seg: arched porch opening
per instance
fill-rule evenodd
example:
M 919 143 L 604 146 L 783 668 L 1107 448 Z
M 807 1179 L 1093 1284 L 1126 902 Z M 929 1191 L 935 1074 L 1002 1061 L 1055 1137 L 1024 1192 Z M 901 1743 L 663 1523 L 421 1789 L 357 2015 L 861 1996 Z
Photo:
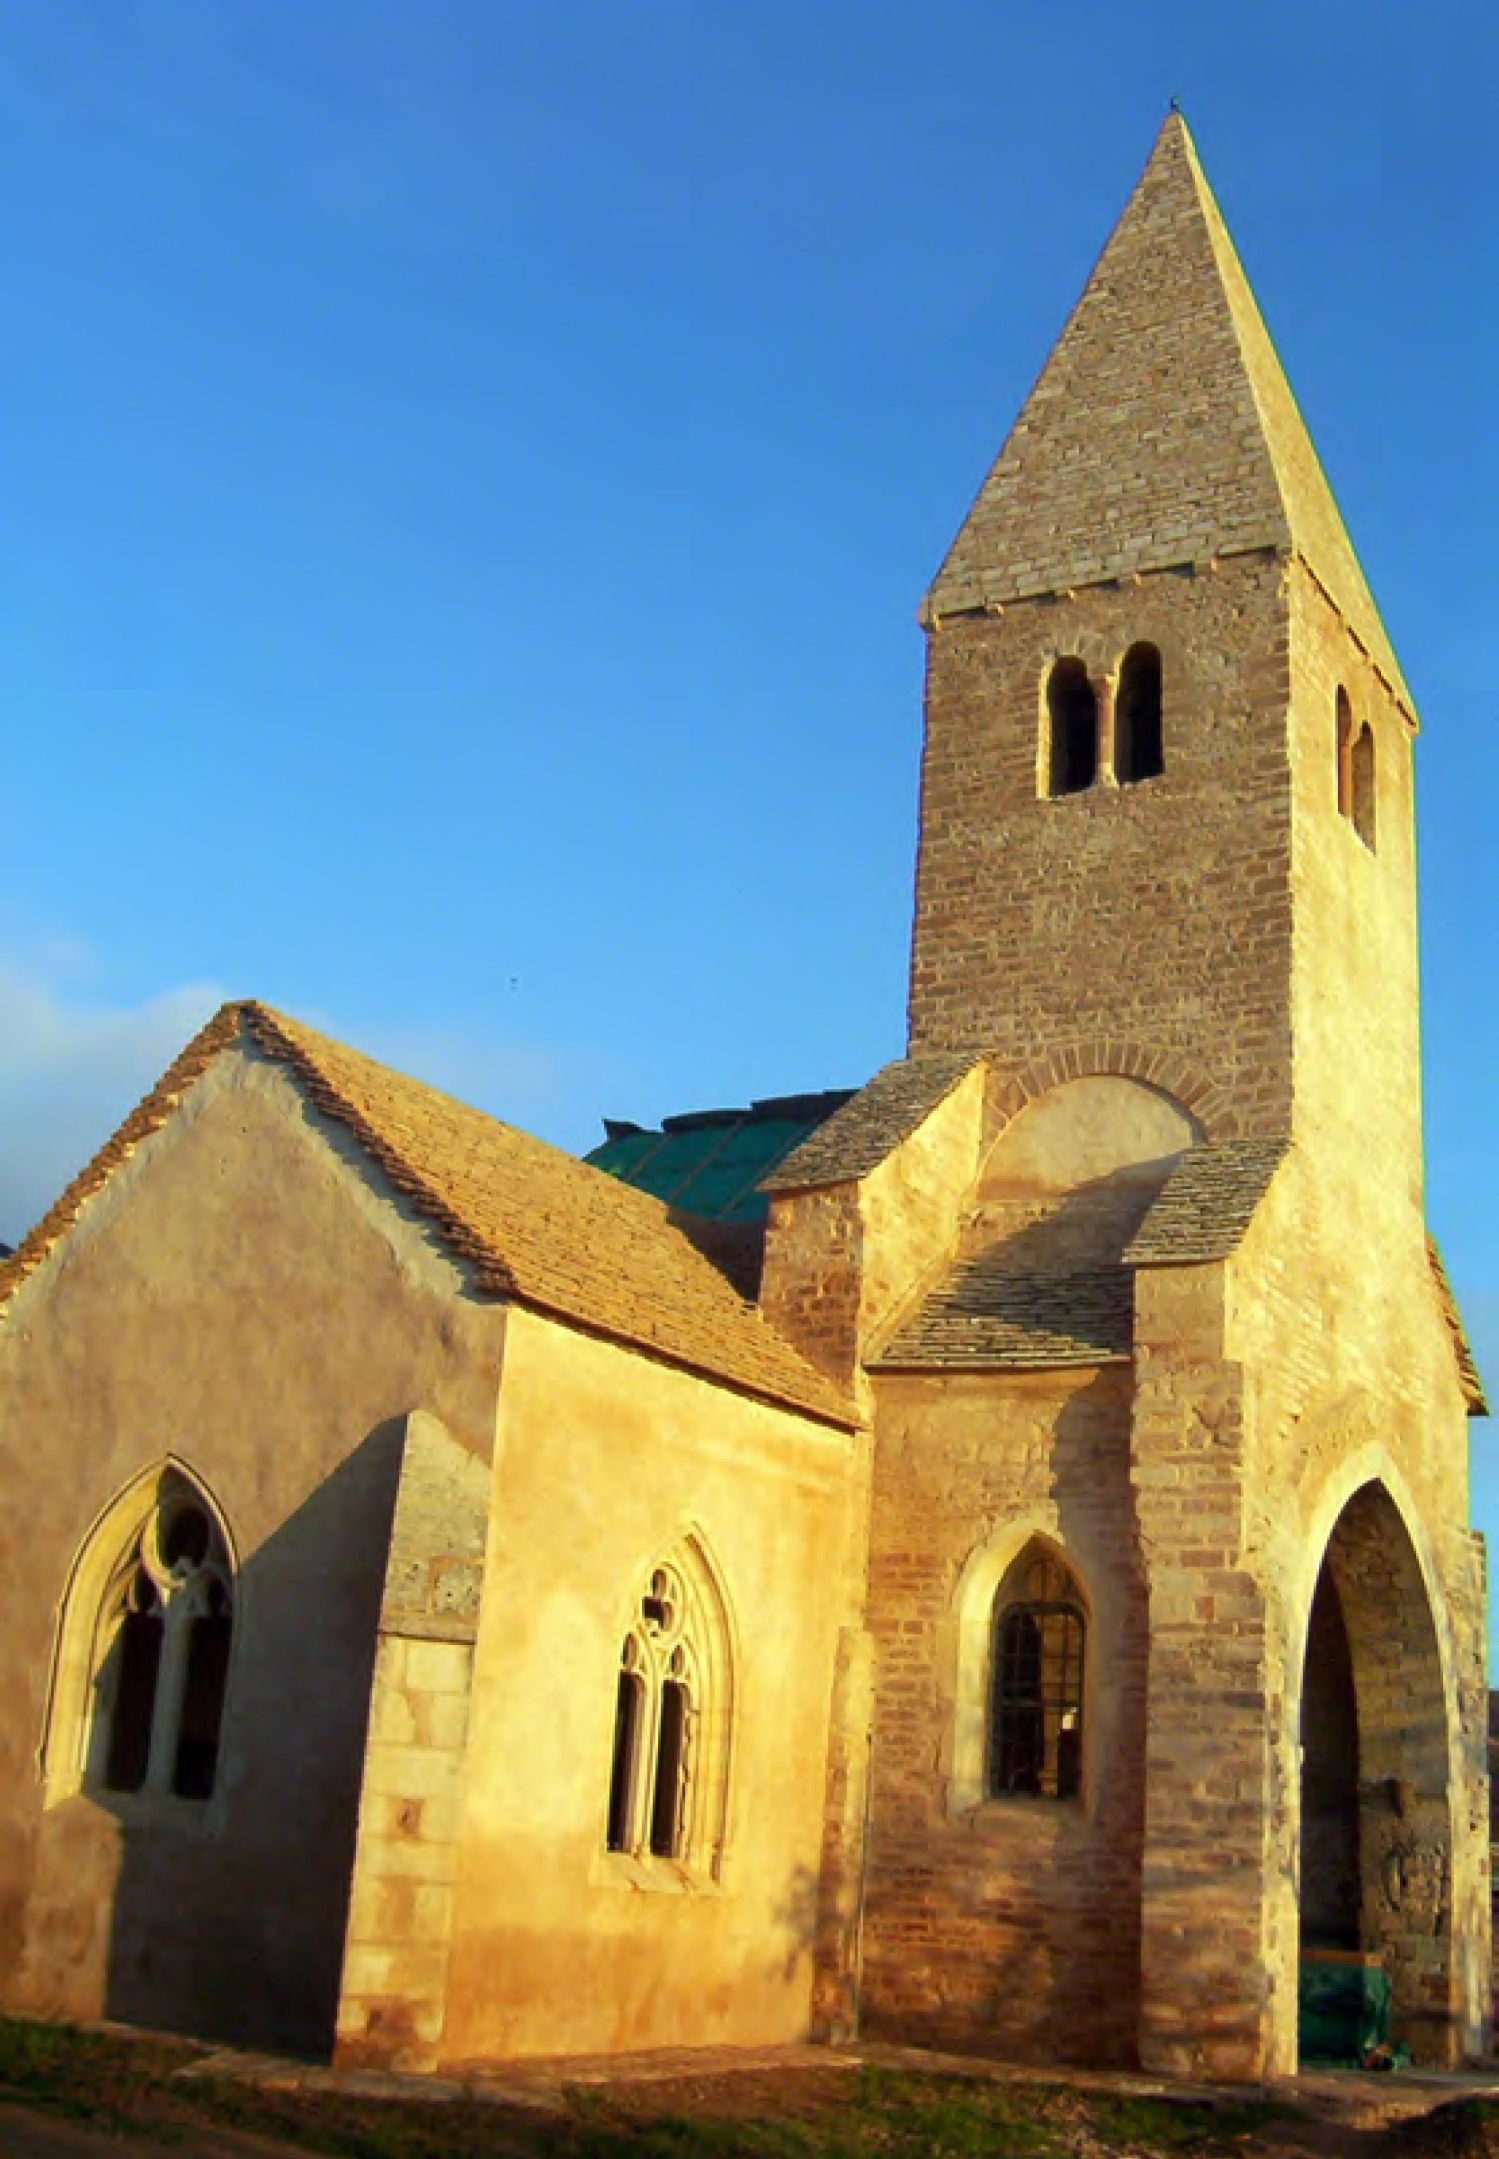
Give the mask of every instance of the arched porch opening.
M 1373 1481 L 1353 1493 L 1333 1529 L 1317 1580 L 1309 1619 L 1301 1699 L 1300 1931 L 1303 2053 L 1328 2051 L 1329 2024 L 1310 2010 L 1312 1998 L 1347 2004 L 1350 2051 L 1359 1992 L 1364 1998 L 1363 2036 L 1383 1978 L 1389 1985 L 1389 2034 L 1419 2061 L 1451 2063 L 1461 2050 L 1453 1992 L 1449 1739 L 1441 1655 L 1421 1565 L 1400 1511 L 1384 1485 Z

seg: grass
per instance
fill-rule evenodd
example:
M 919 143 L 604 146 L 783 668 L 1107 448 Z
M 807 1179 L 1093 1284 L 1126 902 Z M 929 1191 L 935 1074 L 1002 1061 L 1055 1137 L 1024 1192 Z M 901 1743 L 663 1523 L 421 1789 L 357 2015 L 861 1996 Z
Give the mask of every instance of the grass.
M 702 2079 L 676 2086 L 635 2086 L 572 2092 L 566 2117 L 483 2101 L 375 2100 L 327 2092 L 265 2089 L 235 2080 L 180 2075 L 205 2054 L 189 2043 L 0 2018 L 0 2102 L 7 2099 L 119 2135 L 135 2133 L 166 2141 L 219 2127 L 279 2140 L 291 2150 L 354 2159 L 768 2159 L 1095 2159 L 1110 2155 L 1240 2154 L 1272 2110 L 1227 2101 L 1222 2105 L 1117 2097 L 1074 2089 L 871 2069 Z M 1446 2151 L 1481 2148 L 1464 2138 Z

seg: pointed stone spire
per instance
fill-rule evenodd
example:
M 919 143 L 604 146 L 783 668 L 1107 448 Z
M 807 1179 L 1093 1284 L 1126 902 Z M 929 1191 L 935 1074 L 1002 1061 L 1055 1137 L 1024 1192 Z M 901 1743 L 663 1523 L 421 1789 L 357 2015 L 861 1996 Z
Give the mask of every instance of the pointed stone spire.
M 1262 548 L 1299 554 L 1408 710 L 1411 701 L 1334 499 L 1182 119 L 1173 109 L 1161 129 L 1150 160 L 926 598 L 924 619 Z

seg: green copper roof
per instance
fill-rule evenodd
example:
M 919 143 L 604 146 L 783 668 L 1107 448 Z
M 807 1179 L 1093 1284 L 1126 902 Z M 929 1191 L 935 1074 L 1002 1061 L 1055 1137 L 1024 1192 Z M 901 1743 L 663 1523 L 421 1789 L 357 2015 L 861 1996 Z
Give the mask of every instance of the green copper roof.
M 606 1140 L 584 1158 L 592 1166 L 699 1219 L 752 1225 L 767 1219 L 769 1200 L 758 1187 L 777 1165 L 850 1098 L 851 1090 L 832 1091 L 759 1100 L 746 1109 L 710 1110 L 665 1118 L 659 1131 L 616 1120 L 605 1120 Z

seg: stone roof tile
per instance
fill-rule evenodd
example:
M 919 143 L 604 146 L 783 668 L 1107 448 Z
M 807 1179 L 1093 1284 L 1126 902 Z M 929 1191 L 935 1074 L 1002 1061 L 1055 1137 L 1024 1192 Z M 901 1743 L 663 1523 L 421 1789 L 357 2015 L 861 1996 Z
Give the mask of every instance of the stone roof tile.
M 1133 1350 L 1133 1273 L 1125 1266 L 1108 1266 L 1059 1274 L 1017 1273 L 1004 1244 L 958 1265 L 871 1362 L 871 1370 L 1040 1369 L 1084 1366 L 1128 1360 Z
M 69 1230 L 88 1200 L 141 1141 L 167 1122 L 180 1098 L 223 1050 L 244 1037 L 293 1071 L 311 1102 L 350 1131 L 415 1211 L 428 1219 L 483 1293 L 520 1302 L 766 1399 L 848 1428 L 858 1421 L 847 1395 L 805 1362 L 695 1245 L 664 1204 L 477 1110 L 461 1104 L 255 1002 L 223 1006 L 10 1257 L 0 1264 L 0 1308 Z
M 1236 1249 L 1290 1144 L 1286 1138 L 1231 1140 L 1190 1149 L 1171 1172 L 1122 1256 L 1131 1266 L 1196 1265 L 1226 1259 Z
M 1313 446 L 1183 121 L 1172 113 L 1104 251 L 926 597 L 925 619 L 1237 553 L 1268 548 L 1300 556 L 1414 719 L 1410 695 Z
M 976 1052 L 966 1051 L 899 1058 L 884 1067 L 763 1180 L 760 1188 L 772 1194 L 855 1180 L 871 1172 L 922 1123 L 978 1061 Z
M 1436 1240 L 1427 1235 L 1428 1257 L 1437 1288 L 1442 1315 L 1451 1337 L 1462 1393 L 1470 1415 L 1487 1417 L 1489 1413 L 1481 1378 Z

